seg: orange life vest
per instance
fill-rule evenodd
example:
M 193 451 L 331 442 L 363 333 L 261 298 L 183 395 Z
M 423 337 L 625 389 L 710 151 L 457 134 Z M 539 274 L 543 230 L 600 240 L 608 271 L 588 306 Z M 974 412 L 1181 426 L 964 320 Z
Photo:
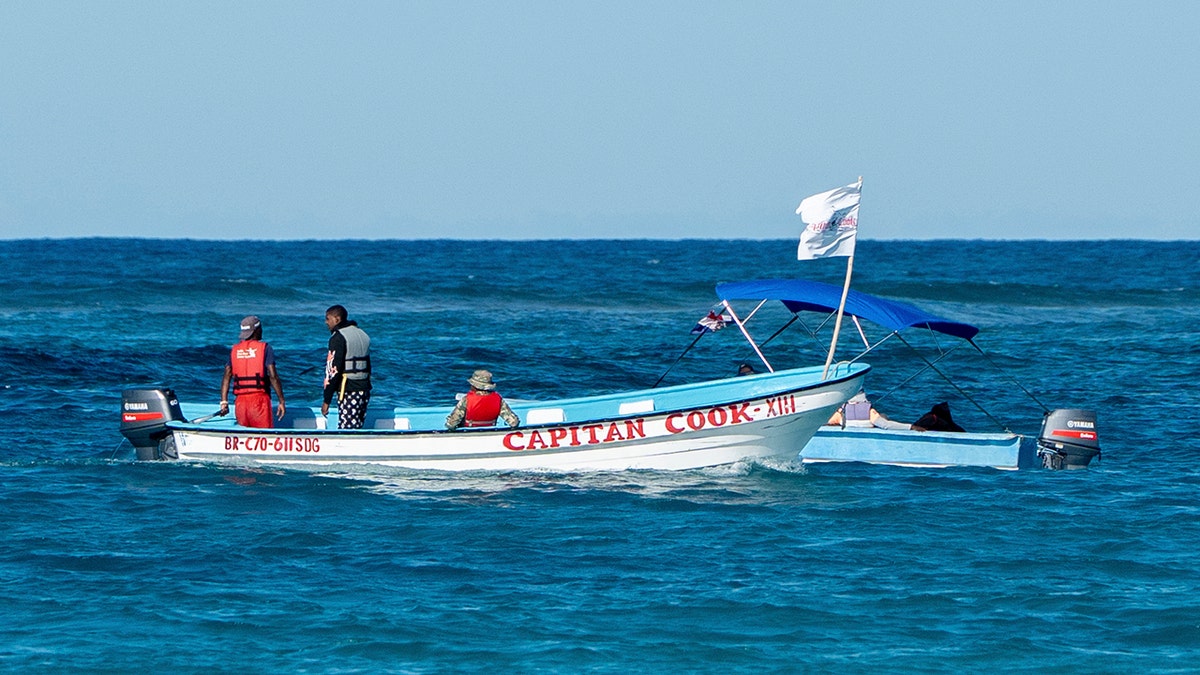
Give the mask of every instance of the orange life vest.
M 231 350 L 231 360 L 233 375 L 233 392 L 235 396 L 255 392 L 269 392 L 268 381 L 265 368 L 265 357 L 266 343 L 249 339 L 235 344 Z
M 466 413 L 464 426 L 471 427 L 494 426 L 501 410 L 502 397 L 497 392 L 490 392 L 473 390 L 466 394 Z

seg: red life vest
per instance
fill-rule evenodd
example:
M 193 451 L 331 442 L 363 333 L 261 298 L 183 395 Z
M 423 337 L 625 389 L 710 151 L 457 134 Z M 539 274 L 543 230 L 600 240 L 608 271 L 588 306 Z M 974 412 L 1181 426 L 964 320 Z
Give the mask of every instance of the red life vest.
M 265 367 L 265 357 L 266 343 L 259 341 L 247 340 L 238 343 L 231 348 L 231 360 L 233 375 L 233 392 L 235 396 L 255 392 L 269 392 L 268 383 Z
M 502 397 L 497 392 L 490 392 L 473 390 L 466 394 L 466 414 L 463 426 L 471 427 L 494 426 L 501 410 Z

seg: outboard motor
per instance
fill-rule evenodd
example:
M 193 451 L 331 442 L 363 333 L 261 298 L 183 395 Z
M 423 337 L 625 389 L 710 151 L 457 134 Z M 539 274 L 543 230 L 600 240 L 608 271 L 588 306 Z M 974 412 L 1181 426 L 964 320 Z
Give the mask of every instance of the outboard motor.
M 1094 411 L 1075 409 L 1059 409 L 1045 413 L 1041 431 L 1037 440 L 1037 452 L 1045 468 L 1056 469 L 1082 469 L 1087 467 L 1091 460 L 1101 454 L 1096 425 L 1096 415 Z
M 176 459 L 172 433 L 166 427 L 167 422 L 185 420 L 177 397 L 171 389 L 127 389 L 122 392 L 120 431 L 136 449 L 137 460 Z

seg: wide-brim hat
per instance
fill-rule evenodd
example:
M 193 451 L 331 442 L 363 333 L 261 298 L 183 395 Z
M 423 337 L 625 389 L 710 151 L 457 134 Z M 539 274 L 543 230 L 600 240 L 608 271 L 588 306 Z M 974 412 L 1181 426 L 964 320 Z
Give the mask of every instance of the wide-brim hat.
M 492 378 L 492 373 L 486 370 L 476 370 L 467 382 L 474 388 L 487 391 L 491 391 L 496 388 L 496 384 Z
M 261 322 L 257 316 L 251 315 L 241 319 L 239 337 L 242 339 L 249 339 L 261 326 Z

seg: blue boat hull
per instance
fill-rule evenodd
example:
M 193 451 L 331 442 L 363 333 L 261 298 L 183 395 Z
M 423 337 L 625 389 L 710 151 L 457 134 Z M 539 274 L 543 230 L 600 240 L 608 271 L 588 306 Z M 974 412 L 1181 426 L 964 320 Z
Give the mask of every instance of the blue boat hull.
M 1031 438 L 1009 433 L 960 433 L 825 426 L 818 430 L 801 452 L 800 457 L 804 463 L 837 462 L 853 462 L 922 467 L 977 466 L 1009 470 L 1026 469 L 1038 466 L 1035 442 Z

